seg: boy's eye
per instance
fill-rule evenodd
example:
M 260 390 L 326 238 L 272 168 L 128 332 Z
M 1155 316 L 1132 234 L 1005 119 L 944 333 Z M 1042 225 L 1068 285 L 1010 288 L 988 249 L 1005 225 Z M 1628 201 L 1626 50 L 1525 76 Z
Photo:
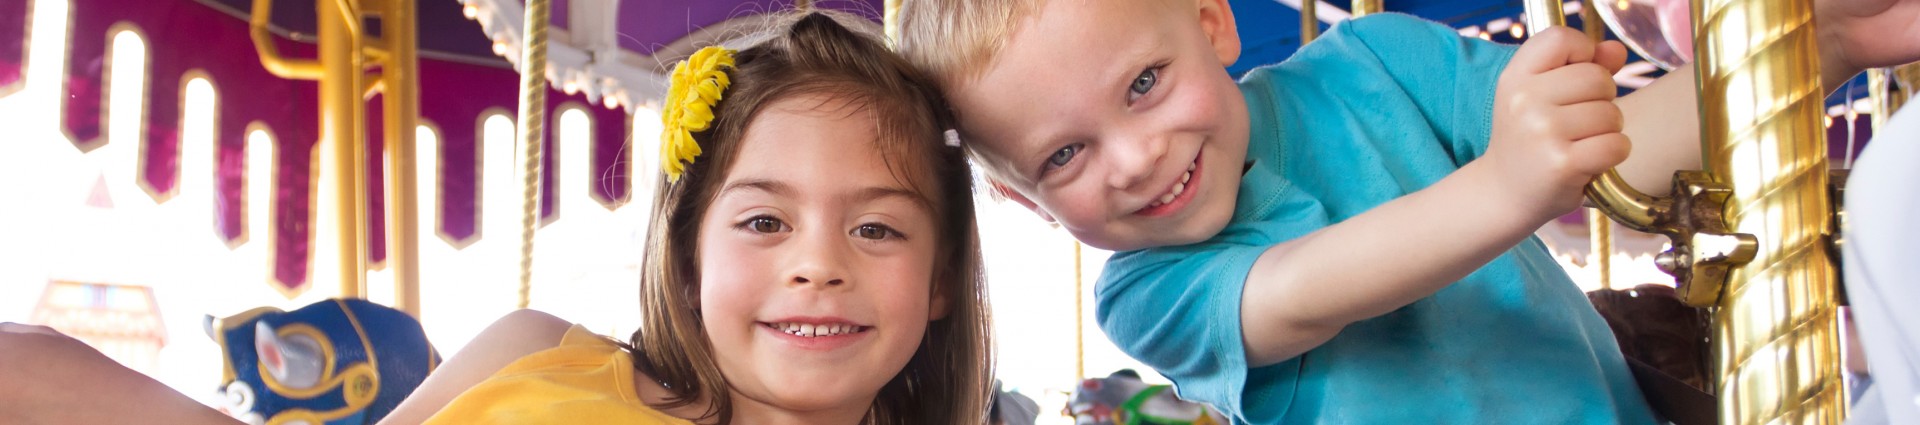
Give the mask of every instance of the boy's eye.
M 776 219 L 762 216 L 750 219 L 743 225 L 749 230 L 758 233 L 775 233 L 785 230 L 785 224 Z
M 1153 68 L 1142 71 L 1132 82 L 1129 87 L 1129 92 L 1128 99 L 1129 103 L 1148 93 L 1157 85 L 1158 73 L 1158 68 Z
M 881 240 L 890 237 L 898 237 L 902 236 L 898 232 L 891 228 L 880 224 L 866 224 L 858 227 L 853 231 L 853 235 L 862 239 L 877 240 Z
M 1063 166 L 1070 162 L 1084 146 L 1080 144 L 1074 144 L 1062 148 L 1054 153 L 1049 157 L 1045 168 L 1051 169 Z

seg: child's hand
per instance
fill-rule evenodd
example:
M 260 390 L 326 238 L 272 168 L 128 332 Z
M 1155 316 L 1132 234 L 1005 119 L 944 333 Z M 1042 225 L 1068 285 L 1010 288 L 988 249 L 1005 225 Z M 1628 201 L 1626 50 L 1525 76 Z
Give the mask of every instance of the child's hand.
M 1624 120 L 1620 108 L 1613 103 L 1617 91 L 1612 76 L 1625 62 L 1625 48 L 1617 42 L 1593 43 L 1581 33 L 1561 26 L 1539 33 L 1519 48 L 1498 80 L 1492 122 L 1493 126 L 1489 149 L 1481 160 L 1492 166 L 1502 192 L 1511 193 L 1531 217 L 1546 220 L 1580 206 L 1583 186 L 1591 179 L 1625 160 L 1632 147 L 1623 132 Z
M 1823 79 L 1830 82 L 1842 81 L 1867 68 L 1897 65 L 1920 60 L 1920 0 L 1820 0 L 1815 3 L 1816 26 L 1823 63 Z

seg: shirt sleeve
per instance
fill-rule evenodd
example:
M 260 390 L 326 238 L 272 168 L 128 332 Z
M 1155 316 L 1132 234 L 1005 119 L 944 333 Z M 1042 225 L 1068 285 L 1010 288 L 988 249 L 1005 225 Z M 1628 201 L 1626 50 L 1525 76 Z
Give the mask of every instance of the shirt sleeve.
M 1458 35 L 1455 29 L 1417 17 L 1388 13 L 1353 20 L 1334 29 L 1356 38 L 1374 54 L 1391 78 L 1407 92 L 1430 123 L 1458 167 L 1483 155 L 1490 140 L 1493 105 L 1498 79 L 1517 47 Z
M 1241 297 L 1246 275 L 1265 247 L 1207 243 L 1120 253 L 1109 260 L 1096 291 L 1096 320 L 1120 349 L 1173 381 L 1181 398 L 1205 402 L 1238 417 L 1241 411 L 1249 374 L 1242 338 Z M 1279 398 L 1270 402 L 1286 403 L 1291 399 L 1292 383 L 1281 385 L 1286 394 L 1263 393 L 1264 398 Z M 1282 378 L 1291 381 L 1296 373 L 1290 373 Z

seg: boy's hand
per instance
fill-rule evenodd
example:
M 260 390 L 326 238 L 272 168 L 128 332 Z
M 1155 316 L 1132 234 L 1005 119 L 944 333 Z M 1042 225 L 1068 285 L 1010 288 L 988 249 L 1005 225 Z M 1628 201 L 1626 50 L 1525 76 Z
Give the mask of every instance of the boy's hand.
M 1822 75 L 1831 90 L 1836 83 L 1842 83 L 1855 74 L 1868 68 L 1897 65 L 1920 60 L 1920 0 L 1820 0 L 1815 2 L 1815 25 L 1819 40 L 1823 68 Z
M 1580 206 L 1583 186 L 1591 179 L 1625 160 L 1632 147 L 1623 132 L 1624 121 L 1620 108 L 1613 103 L 1617 91 L 1612 76 L 1625 63 L 1625 46 L 1613 41 L 1595 44 L 1578 31 L 1558 26 L 1539 33 L 1520 47 L 1498 80 L 1488 152 L 1478 161 L 1487 163 L 1502 186 L 1501 191 L 1510 194 L 1534 218 L 1546 220 Z

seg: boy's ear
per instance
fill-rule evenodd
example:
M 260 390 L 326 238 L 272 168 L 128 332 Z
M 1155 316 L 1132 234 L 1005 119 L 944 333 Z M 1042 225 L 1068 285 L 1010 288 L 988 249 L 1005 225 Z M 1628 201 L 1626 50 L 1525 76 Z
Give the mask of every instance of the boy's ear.
M 1236 62 L 1241 49 L 1233 14 L 1228 0 L 1196 0 L 1199 11 L 1198 16 L 1202 31 L 1208 38 L 1223 66 L 1229 66 Z
M 1041 216 L 1042 219 L 1050 223 L 1056 222 L 1055 218 L 1042 209 L 1038 208 L 1036 203 L 996 179 L 989 178 L 988 183 L 994 193 L 999 196 L 1017 203 Z

